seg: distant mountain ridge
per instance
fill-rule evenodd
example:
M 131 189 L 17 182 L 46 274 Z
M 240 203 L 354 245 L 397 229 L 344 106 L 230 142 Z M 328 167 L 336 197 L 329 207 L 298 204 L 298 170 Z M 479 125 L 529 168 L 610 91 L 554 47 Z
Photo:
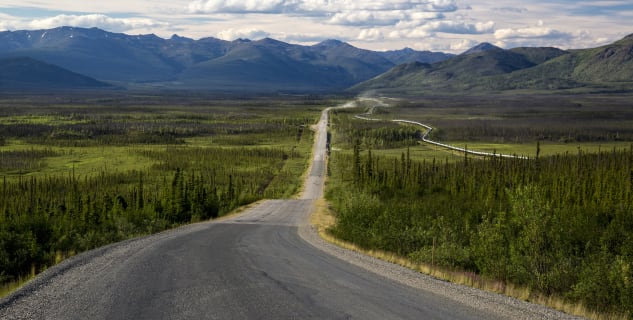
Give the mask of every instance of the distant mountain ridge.
M 552 47 L 503 49 L 488 43 L 482 43 L 458 55 L 409 49 L 379 52 L 357 48 L 347 43 L 332 39 L 310 46 L 295 45 L 268 38 L 255 41 L 241 39 L 230 41 L 213 38 L 191 39 L 175 35 L 166 40 L 155 35 L 131 35 L 109 32 L 95 28 L 60 27 L 46 30 L 0 32 L 0 58 L 7 69 L 1 80 L 5 87 L 28 87 L 30 82 L 34 87 L 55 87 L 54 82 L 59 80 L 60 86 L 102 86 L 105 82 L 120 87 L 160 89 L 224 90 L 243 92 L 334 92 L 346 90 L 357 92 L 372 90 L 408 93 L 484 93 L 514 90 L 554 90 L 633 91 L 633 34 L 608 45 L 592 49 L 562 50 Z M 24 58 L 34 59 L 20 63 L 6 61 Z M 27 82 L 19 76 L 30 76 Z M 18 72 L 16 67 L 24 68 L 24 72 Z
M 410 48 L 403 48 L 405 49 L 380 52 L 378 53 L 397 65 L 408 63 L 418 62 L 423 63 L 432 63 L 444 61 L 456 55 L 441 52 L 421 51 L 417 51 Z
M 60 27 L 46 30 L 0 32 L 0 58 L 28 57 L 51 64 L 100 80 L 125 85 L 154 84 L 160 86 L 180 88 L 246 90 L 341 90 L 374 77 L 392 68 L 403 61 L 435 62 L 451 56 L 447 54 L 409 50 L 394 52 L 377 52 L 357 48 L 337 40 L 328 40 L 312 46 L 294 45 L 270 39 L 256 41 L 244 40 L 226 41 L 214 38 L 191 39 L 175 35 L 167 40 L 154 35 L 130 35 L 109 32 L 95 28 Z
M 487 43 L 480 44 L 461 54 L 434 64 L 409 64 L 395 67 L 385 73 L 351 88 L 352 93 L 370 90 L 386 92 L 411 93 L 485 93 L 513 90 L 575 90 L 598 91 L 633 91 L 633 34 L 622 39 L 606 46 L 589 49 L 564 50 L 548 47 L 535 48 L 525 47 L 506 50 Z

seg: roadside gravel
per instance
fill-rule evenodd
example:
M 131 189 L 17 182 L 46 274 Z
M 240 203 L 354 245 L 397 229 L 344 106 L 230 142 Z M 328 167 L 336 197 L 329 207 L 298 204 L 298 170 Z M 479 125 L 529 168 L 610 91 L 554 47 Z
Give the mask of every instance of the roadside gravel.
M 305 225 L 298 228 L 300 237 L 318 249 L 347 262 L 399 283 L 444 297 L 455 302 L 481 310 L 498 314 L 501 318 L 514 319 L 585 319 L 571 315 L 543 306 L 530 303 L 506 296 L 440 280 L 404 267 L 331 244 L 320 237 L 314 226 Z

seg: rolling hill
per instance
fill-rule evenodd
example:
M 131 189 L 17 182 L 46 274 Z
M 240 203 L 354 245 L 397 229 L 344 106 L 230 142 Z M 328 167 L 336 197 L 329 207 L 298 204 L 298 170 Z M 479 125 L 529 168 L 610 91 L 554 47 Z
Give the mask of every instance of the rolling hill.
M 49 89 L 94 89 L 111 88 L 112 86 L 106 83 L 98 81 L 92 78 L 72 72 L 62 68 L 27 57 L 0 59 L 0 90 Z
M 410 64 L 396 67 L 379 76 L 351 88 L 353 92 L 372 90 L 387 92 L 412 93 L 438 92 L 451 93 L 459 92 L 468 93 L 483 93 L 513 90 L 567 90 L 606 91 L 633 90 L 633 34 L 612 44 L 596 48 L 564 51 L 559 49 L 547 47 L 539 48 L 517 48 L 505 50 L 486 43 L 478 45 L 462 54 L 434 64 Z

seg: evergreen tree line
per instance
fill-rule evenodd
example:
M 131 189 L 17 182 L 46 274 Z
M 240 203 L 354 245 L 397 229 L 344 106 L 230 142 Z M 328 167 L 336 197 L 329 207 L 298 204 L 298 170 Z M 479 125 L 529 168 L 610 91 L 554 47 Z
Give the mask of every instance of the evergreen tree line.
M 24 176 L 14 179 L 4 178 L 0 186 L 0 283 L 10 281 L 27 274 L 32 270 L 40 271 L 54 264 L 57 256 L 76 253 L 135 236 L 153 233 L 182 224 L 218 217 L 241 205 L 261 199 L 265 195 L 288 194 L 277 186 L 274 192 L 267 190 L 273 179 L 279 174 L 287 181 L 289 173 L 284 170 L 284 161 L 294 157 L 302 157 L 298 153 L 277 148 L 169 148 L 163 151 L 143 151 L 146 156 L 160 159 L 159 163 L 143 171 L 108 172 L 87 176 L 76 176 L 71 172 L 65 176 L 48 176 L 44 177 Z
M 582 303 L 597 310 L 633 313 L 633 149 L 558 155 L 530 160 L 491 158 L 480 159 L 464 157 L 463 161 L 452 163 L 445 161 L 417 161 L 410 159 L 408 152 L 398 158 L 373 156 L 371 150 L 363 151 L 358 141 L 352 154 L 332 153 L 329 170 L 331 183 L 327 194 L 337 213 L 337 225 L 331 230 L 336 236 L 367 248 L 390 251 L 425 263 L 475 272 L 484 277 L 529 287 L 532 294 L 554 295 Z

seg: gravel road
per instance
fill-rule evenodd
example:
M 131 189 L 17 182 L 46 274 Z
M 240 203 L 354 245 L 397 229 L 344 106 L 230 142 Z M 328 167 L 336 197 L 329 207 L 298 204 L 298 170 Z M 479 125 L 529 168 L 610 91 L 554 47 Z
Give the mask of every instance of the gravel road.
M 308 318 L 329 319 L 572 319 L 569 315 L 506 297 L 440 281 L 404 268 L 337 247 L 323 241 L 309 224 L 309 216 L 314 207 L 314 200 L 322 196 L 325 159 L 327 116 L 324 112 L 318 127 L 313 164 L 301 199 L 263 201 L 240 214 L 226 219 L 195 224 L 153 235 L 118 243 L 81 254 L 49 269 L 18 291 L 0 301 L 0 319 L 304 319 Z

